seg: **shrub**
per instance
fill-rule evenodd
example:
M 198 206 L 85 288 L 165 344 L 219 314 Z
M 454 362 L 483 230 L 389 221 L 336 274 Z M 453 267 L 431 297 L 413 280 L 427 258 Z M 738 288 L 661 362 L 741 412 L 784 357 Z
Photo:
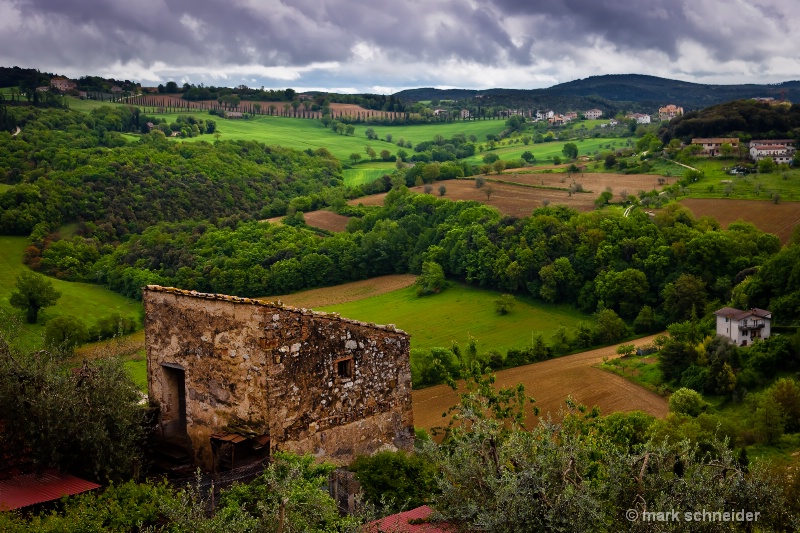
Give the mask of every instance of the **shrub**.
M 436 490 L 436 469 L 435 465 L 416 454 L 408 454 L 401 451 L 397 452 L 383 451 L 370 457 L 362 456 L 357 458 L 350 467 L 355 473 L 357 479 L 360 483 L 366 501 L 383 507 L 383 512 L 394 512 L 423 505 Z
M 668 402 L 670 412 L 678 414 L 685 414 L 693 417 L 697 416 L 706 410 L 708 406 L 701 394 L 694 390 L 686 388 L 680 388 L 671 395 Z

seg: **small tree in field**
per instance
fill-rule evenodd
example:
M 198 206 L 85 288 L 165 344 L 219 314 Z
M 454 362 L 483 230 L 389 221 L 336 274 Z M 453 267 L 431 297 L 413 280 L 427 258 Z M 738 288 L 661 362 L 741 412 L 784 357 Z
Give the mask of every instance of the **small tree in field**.
M 36 323 L 39 311 L 44 308 L 49 307 L 55 304 L 62 294 L 56 290 L 51 282 L 43 276 L 34 273 L 29 271 L 24 271 L 17 278 L 15 286 L 16 290 L 12 292 L 9 302 L 12 306 L 26 311 L 26 319 L 28 323 Z
M 628 356 L 634 353 L 635 349 L 634 344 L 622 344 L 616 348 L 616 353 L 622 356 Z
M 486 182 L 484 177 L 482 176 L 477 176 L 475 179 L 475 187 L 478 188 L 482 188 L 485 184 Z
M 362 157 L 361 154 L 357 153 L 351 153 L 349 157 L 351 161 L 352 164 L 356 164 L 361 158 Z
M 503 315 L 507 314 L 515 307 L 516 303 L 515 297 L 511 294 L 501 294 L 498 298 L 494 300 L 495 310 L 498 314 Z
M 445 185 L 443 184 L 441 185 L 440 185 L 438 189 L 440 197 L 445 195 L 447 190 Z
M 492 187 L 490 186 L 484 188 L 484 192 L 488 201 L 490 198 L 493 192 L 494 192 Z
M 447 284 L 445 276 L 442 267 L 434 261 L 424 261 L 422 267 L 422 271 L 416 282 L 418 296 L 423 296 L 437 293 L 446 288 Z

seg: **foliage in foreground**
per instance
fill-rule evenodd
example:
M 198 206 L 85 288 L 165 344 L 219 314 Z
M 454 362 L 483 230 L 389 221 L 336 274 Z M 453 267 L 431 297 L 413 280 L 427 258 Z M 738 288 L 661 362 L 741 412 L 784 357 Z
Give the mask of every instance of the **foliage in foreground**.
M 61 355 L 45 350 L 29 353 L 19 351 L 10 346 L 3 333 L 0 337 L 0 420 L 5 428 L 0 435 L 0 449 L 15 451 L 18 461 L 31 461 L 37 469 L 52 467 L 76 473 L 99 481 L 129 479 L 141 457 L 141 442 L 144 432 L 145 409 L 138 404 L 140 397 L 122 362 L 114 358 L 85 361 L 75 369 L 63 362 Z
M 46 512 L 26 519 L 15 513 L 0 513 L 0 530 L 11 533 L 85 532 L 89 531 L 118 532 L 142 531 L 149 532 L 191 532 L 196 533 L 235 532 L 355 532 L 362 520 L 361 516 L 340 516 L 333 500 L 323 489 L 333 465 L 316 463 L 312 456 L 301 457 L 280 452 L 266 470 L 251 483 L 235 485 L 221 494 L 218 508 L 211 514 L 208 498 L 198 483 L 177 491 L 164 484 L 130 482 L 111 486 L 98 493 L 90 493 L 62 500 L 63 504 L 59 511 Z
M 569 401 L 562 421 L 544 420 L 531 431 L 524 431 L 521 422 L 528 399 L 520 389 L 493 391 L 491 379 L 477 378 L 478 388 L 464 396 L 443 444 L 425 443 L 422 453 L 440 468 L 439 495 L 434 497 L 434 505 L 441 516 L 470 530 L 503 531 L 651 531 L 654 523 L 628 520 L 631 508 L 641 517 L 643 512 L 675 510 L 679 512 L 745 510 L 761 512 L 757 527 L 769 530 L 791 530 L 798 525 L 798 509 L 786 507 L 781 485 L 760 465 L 742 466 L 725 443 L 715 438 L 711 449 L 704 451 L 687 439 L 671 445 L 668 440 L 643 439 L 645 433 L 637 430 L 639 417 L 626 415 L 601 418 Z M 657 525 L 669 531 L 718 531 L 720 523 L 680 522 Z M 748 530 L 747 522 L 725 523 L 733 530 Z

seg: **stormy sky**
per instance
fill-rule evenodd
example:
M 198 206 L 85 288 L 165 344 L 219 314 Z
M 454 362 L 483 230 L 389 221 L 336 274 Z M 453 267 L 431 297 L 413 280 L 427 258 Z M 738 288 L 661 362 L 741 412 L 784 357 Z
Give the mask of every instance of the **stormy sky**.
M 594 75 L 634 72 L 700 83 L 768 83 L 800 79 L 800 11 L 793 0 L 223 0 L 0 0 L 0 65 L 33 68 L 74 77 L 90 74 L 137 81 L 146 86 L 170 81 L 221 86 L 235 86 L 388 93 L 410 87 L 509 88 L 539 88 Z

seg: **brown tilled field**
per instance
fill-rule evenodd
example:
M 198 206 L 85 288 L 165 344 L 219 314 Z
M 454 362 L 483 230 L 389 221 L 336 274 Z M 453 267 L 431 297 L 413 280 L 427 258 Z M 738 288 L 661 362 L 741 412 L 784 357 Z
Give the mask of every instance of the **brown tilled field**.
M 594 201 L 598 195 L 590 193 L 576 193 L 570 197 L 567 191 L 526 187 L 504 183 L 487 183 L 483 189 L 477 189 L 472 180 L 445 180 L 434 184 L 434 194 L 438 195 L 438 186 L 444 184 L 447 189 L 444 199 L 457 200 L 474 200 L 495 207 L 502 213 L 520 217 L 530 215 L 533 210 L 543 206 L 543 200 L 548 199 L 552 205 L 560 204 L 567 205 L 581 211 L 588 211 L 594 209 Z M 348 203 L 355 205 L 362 203 L 366 205 L 382 205 L 386 193 L 353 199 Z M 493 191 L 488 201 L 485 191 L 489 186 Z M 411 187 L 412 191 L 422 193 L 423 187 Z
M 340 215 L 326 210 L 310 211 L 303 214 L 307 225 L 329 231 L 334 232 L 341 232 L 345 230 L 350 217 Z M 268 222 L 274 224 L 282 224 L 283 216 L 261 220 L 261 222 Z
M 340 232 L 345 231 L 347 224 L 351 218 L 325 210 L 311 211 L 303 214 L 307 225 L 314 227 L 333 232 Z
M 669 409 L 665 399 L 619 376 L 594 367 L 603 361 L 603 357 L 613 358 L 617 357 L 615 345 L 525 366 L 499 371 L 496 382 L 499 387 L 510 387 L 522 383 L 527 394 L 535 398 L 543 417 L 549 413 L 556 419 L 567 397 L 571 395 L 573 399 L 589 407 L 598 406 L 603 414 L 640 410 L 658 417 L 665 417 Z M 448 419 L 441 417 L 444 412 L 459 401 L 459 393 L 445 384 L 412 392 L 414 426 L 429 429 L 446 425 Z M 637 346 L 651 343 L 655 335 L 634 341 Z M 535 417 L 529 412 L 527 426 L 535 425 Z
M 723 227 L 727 227 L 730 223 L 740 219 L 750 222 L 763 231 L 777 235 L 783 244 L 788 244 L 793 228 L 800 223 L 800 202 L 786 202 L 775 204 L 769 201 L 725 199 L 701 199 L 691 198 L 682 200 L 679 202 L 690 209 L 696 217 L 705 216 L 710 216 L 718 220 Z
M 398 274 L 377 277 L 365 280 L 347 283 L 331 287 L 317 288 L 288 295 L 260 298 L 264 300 L 275 301 L 279 300 L 284 304 L 298 307 L 315 308 L 354 301 L 394 291 L 413 285 L 416 280 L 416 276 L 409 274 Z
M 540 173 L 506 172 L 499 175 L 493 174 L 486 176 L 487 181 L 491 180 L 528 185 L 533 185 L 563 188 L 568 189 L 574 183 L 582 185 L 584 190 L 591 192 L 597 196 L 609 187 L 616 197 L 625 190 L 629 194 L 635 194 L 643 190 L 648 191 L 653 189 L 660 190 L 666 185 L 673 183 L 678 178 L 664 178 L 668 180 L 664 185 L 659 185 L 657 181 L 659 176 L 644 174 L 634 174 L 628 175 L 609 173 Z
M 565 205 L 580 211 L 590 211 L 595 208 L 594 201 L 609 186 L 616 196 L 624 191 L 630 194 L 636 194 L 641 190 L 651 190 L 657 186 L 657 176 L 649 175 L 627 175 L 603 173 L 576 173 L 569 176 L 561 173 L 529 174 L 504 173 L 499 175 L 493 174 L 486 176 L 486 185 L 480 189 L 476 188 L 474 180 L 468 179 L 446 180 L 434 183 L 432 194 L 438 195 L 438 186 L 444 184 L 447 190 L 444 198 L 454 200 L 472 200 L 496 207 L 501 213 L 518 217 L 529 216 L 533 210 L 543 206 L 546 199 L 552 205 Z M 383 205 L 385 193 L 350 200 L 350 205 Z M 573 181 L 582 185 L 586 192 L 569 194 L 568 189 Z M 409 189 L 415 192 L 423 192 L 423 185 Z M 486 191 L 490 186 L 493 192 L 487 201 Z M 554 188 L 537 188 L 535 185 Z

